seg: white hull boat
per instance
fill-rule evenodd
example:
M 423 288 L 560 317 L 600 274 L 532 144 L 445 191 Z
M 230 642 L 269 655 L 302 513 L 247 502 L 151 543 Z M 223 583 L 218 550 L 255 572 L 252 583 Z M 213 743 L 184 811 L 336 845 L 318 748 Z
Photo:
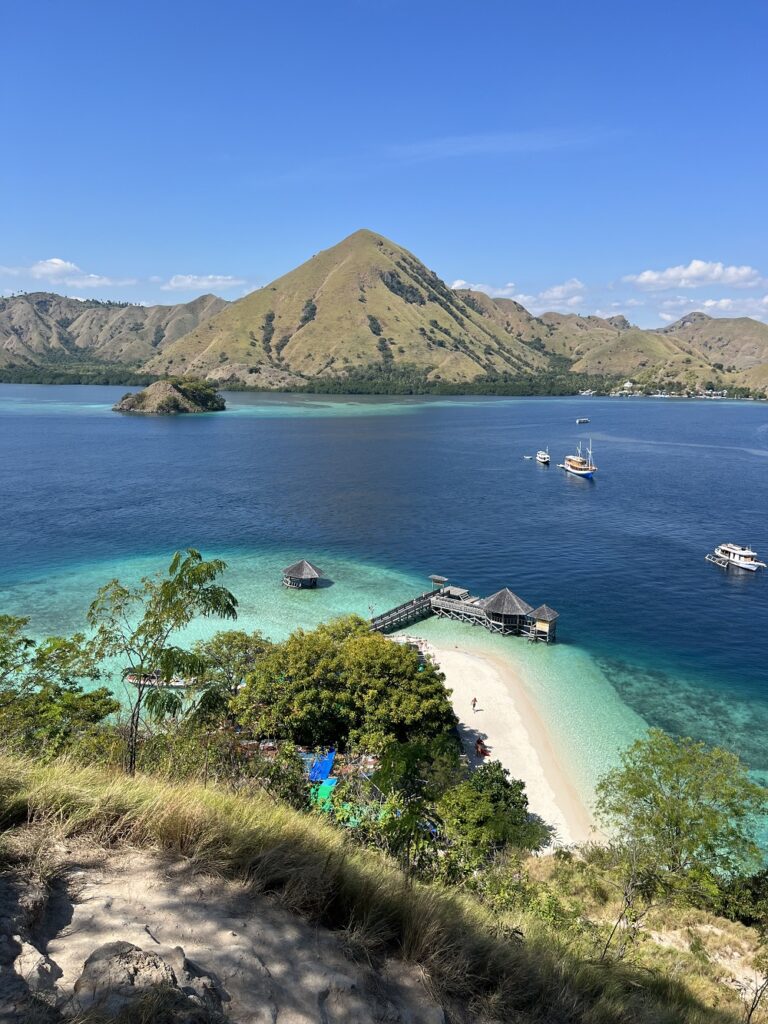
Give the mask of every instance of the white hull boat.
M 581 441 L 577 446 L 577 450 L 575 455 L 569 455 L 565 457 L 564 462 L 560 465 L 566 472 L 583 478 L 592 479 L 597 468 L 593 461 L 593 456 L 591 443 L 590 439 L 586 457 L 582 456 Z
M 724 568 L 731 566 L 749 571 L 755 571 L 760 568 L 766 568 L 766 563 L 759 561 L 756 552 L 750 548 L 730 543 L 725 543 L 716 547 L 714 553 L 706 556 L 707 560 Z

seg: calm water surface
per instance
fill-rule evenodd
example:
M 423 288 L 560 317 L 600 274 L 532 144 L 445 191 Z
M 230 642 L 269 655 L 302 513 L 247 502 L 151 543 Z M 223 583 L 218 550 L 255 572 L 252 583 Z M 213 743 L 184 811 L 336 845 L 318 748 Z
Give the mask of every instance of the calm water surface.
M 131 575 L 163 564 L 172 550 L 189 544 L 228 557 L 245 620 L 277 636 L 340 611 L 366 612 L 407 596 L 433 571 L 484 595 L 507 584 L 533 605 L 545 601 L 560 611 L 560 648 L 534 657 L 549 657 L 562 677 L 584 657 L 625 704 L 649 723 L 734 746 L 759 774 L 768 770 L 768 574 L 726 573 L 705 562 L 703 555 L 721 541 L 748 543 L 768 556 L 768 405 L 756 403 L 589 399 L 382 399 L 228 395 L 229 411 L 220 415 L 155 419 L 119 416 L 109 409 L 125 388 L 0 386 L 0 611 L 31 615 L 38 632 L 78 628 L 95 587 L 114 574 Z M 336 583 L 311 595 L 285 594 L 277 581 L 280 566 L 301 556 L 319 562 Z M 591 435 L 599 474 L 593 483 L 565 476 L 555 464 Z M 547 444 L 554 459 L 549 469 L 522 458 Z M 575 669 L 569 699 L 578 701 L 579 673 Z M 592 418 L 589 427 L 574 424 L 581 414 Z

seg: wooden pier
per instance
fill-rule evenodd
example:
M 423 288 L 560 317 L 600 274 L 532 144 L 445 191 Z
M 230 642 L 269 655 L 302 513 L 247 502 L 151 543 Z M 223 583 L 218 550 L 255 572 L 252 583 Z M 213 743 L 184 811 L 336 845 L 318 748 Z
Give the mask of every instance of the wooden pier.
M 451 619 L 479 626 L 497 634 L 522 636 L 532 641 L 555 642 L 558 613 L 544 604 L 535 609 L 506 587 L 487 598 L 474 597 L 465 589 L 447 585 L 447 578 L 434 576 L 432 589 L 371 619 L 371 628 L 382 633 L 391 632 L 432 616 Z

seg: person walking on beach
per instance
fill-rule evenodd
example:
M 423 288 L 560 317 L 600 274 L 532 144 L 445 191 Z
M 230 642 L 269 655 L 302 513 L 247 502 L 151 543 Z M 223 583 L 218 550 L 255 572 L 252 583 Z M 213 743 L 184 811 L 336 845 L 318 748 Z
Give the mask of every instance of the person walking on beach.
M 473 697 L 471 702 L 472 710 L 473 708 L 473 713 L 476 712 L 477 701 L 477 697 Z

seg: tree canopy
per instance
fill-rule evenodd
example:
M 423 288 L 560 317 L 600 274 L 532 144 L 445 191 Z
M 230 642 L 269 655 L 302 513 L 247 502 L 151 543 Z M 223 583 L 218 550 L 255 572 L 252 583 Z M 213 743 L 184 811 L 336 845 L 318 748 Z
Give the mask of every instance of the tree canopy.
M 704 885 L 725 879 L 755 863 L 760 853 L 754 838 L 758 816 L 765 813 L 767 791 L 750 779 L 745 765 L 731 752 L 686 738 L 677 739 L 660 730 L 652 728 L 647 736 L 636 741 L 621 755 L 620 764 L 602 777 L 597 786 L 597 813 L 602 822 L 621 836 L 627 836 L 666 879 L 683 879 Z
M 391 741 L 404 742 L 418 735 L 439 736 L 452 728 L 455 720 L 441 673 L 430 662 L 420 666 L 418 653 L 375 632 L 360 617 L 352 616 L 325 623 L 312 631 L 298 630 L 260 659 L 235 702 L 239 721 L 257 735 L 288 739 L 307 746 L 357 746 L 378 751 Z
M 91 650 L 82 633 L 71 637 L 53 637 L 37 642 L 26 634 L 29 618 L 0 615 L 0 729 L 6 747 L 46 757 L 59 752 L 71 740 L 80 736 L 116 711 L 119 705 L 107 688 L 99 687 L 85 692 L 82 683 L 86 680 L 95 680 L 98 676 L 96 663 Z
M 192 548 L 174 553 L 166 574 L 144 577 L 138 586 L 128 586 L 115 578 L 100 588 L 88 612 L 88 623 L 95 630 L 93 648 L 97 658 L 120 658 L 123 664 L 123 674 L 133 679 L 133 686 L 128 690 L 131 707 L 129 734 L 128 769 L 132 774 L 136 766 L 136 751 L 141 713 L 150 678 L 155 677 L 160 684 L 169 682 L 175 674 L 192 676 L 206 668 L 203 659 L 172 642 L 174 636 L 197 616 L 236 619 L 237 599 L 218 582 L 227 565 L 222 559 L 204 560 L 199 552 Z M 167 712 L 169 702 L 164 695 L 155 702 L 157 712 Z

